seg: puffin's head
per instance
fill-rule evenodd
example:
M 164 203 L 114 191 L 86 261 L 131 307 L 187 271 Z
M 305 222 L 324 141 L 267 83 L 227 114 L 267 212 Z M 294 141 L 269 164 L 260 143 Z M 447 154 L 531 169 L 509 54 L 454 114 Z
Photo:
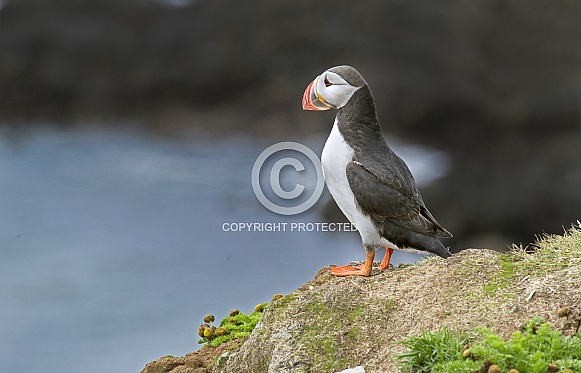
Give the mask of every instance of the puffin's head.
M 347 104 L 347 103 L 356 91 L 367 84 L 359 72 L 351 66 L 344 65 L 330 68 L 314 79 L 307 87 L 303 95 L 302 104 L 303 110 L 327 110 L 331 108 L 339 109 Z

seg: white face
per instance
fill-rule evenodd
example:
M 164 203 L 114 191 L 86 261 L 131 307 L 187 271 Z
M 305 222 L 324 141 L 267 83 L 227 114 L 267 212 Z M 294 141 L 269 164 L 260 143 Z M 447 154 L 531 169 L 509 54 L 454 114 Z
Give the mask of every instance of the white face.
M 314 83 L 314 92 L 319 100 L 328 105 L 337 109 L 345 106 L 354 93 L 361 87 L 352 86 L 337 74 L 326 70 L 324 73 L 317 77 Z

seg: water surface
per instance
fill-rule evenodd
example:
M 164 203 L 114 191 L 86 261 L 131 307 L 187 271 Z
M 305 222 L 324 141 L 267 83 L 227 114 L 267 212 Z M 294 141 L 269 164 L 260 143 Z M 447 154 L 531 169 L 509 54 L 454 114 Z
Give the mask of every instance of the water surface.
M 138 372 L 148 362 L 164 355 L 183 355 L 198 348 L 196 330 L 205 314 L 214 313 L 219 320 L 235 307 L 249 313 L 256 304 L 269 300 L 274 293 L 289 293 L 313 277 L 321 266 L 365 258 L 360 240 L 356 232 L 224 232 L 224 223 L 240 222 L 295 223 L 323 222 L 319 204 L 297 216 L 281 216 L 268 211 L 256 199 L 252 191 L 250 175 L 256 156 L 274 141 L 237 138 L 207 141 L 177 142 L 128 133 L 77 131 L 61 132 L 43 128 L 16 138 L 10 136 L 0 139 L 0 300 L 0 372 Z M 401 147 L 400 152 L 421 182 L 427 182 L 445 172 L 441 155 L 415 147 Z M 314 138 L 301 141 L 320 154 L 325 138 Z M 404 253 L 395 253 L 393 263 L 414 261 L 417 257 Z M 314 186 L 314 177 L 307 173 L 302 182 L 308 189 Z

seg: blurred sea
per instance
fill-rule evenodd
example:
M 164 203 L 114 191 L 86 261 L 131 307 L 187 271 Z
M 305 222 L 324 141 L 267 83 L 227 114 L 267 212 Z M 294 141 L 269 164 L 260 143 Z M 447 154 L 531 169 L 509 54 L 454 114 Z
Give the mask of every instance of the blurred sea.
M 275 293 L 289 293 L 312 278 L 322 266 L 364 259 L 364 252 L 357 232 L 225 232 L 222 224 L 233 222 L 305 222 L 323 222 L 320 203 L 302 214 L 291 216 L 278 215 L 264 208 L 255 198 L 251 184 L 251 171 L 257 156 L 276 141 L 245 138 L 205 139 L 187 142 L 178 142 L 140 134 L 96 131 L 58 131 L 48 127 L 17 135 L 5 133 L 0 142 L 0 372 L 138 372 L 148 362 L 164 355 L 181 356 L 198 348 L 196 331 L 205 314 L 213 313 L 219 321 L 234 307 L 249 313 L 257 303 L 269 301 Z M 395 151 L 407 161 L 420 186 L 445 174 L 448 166 L 445 155 L 414 146 L 396 144 Z M 320 153 L 326 138 L 293 139 Z M 301 179 L 307 191 L 315 185 L 314 173 L 307 169 Z M 417 256 L 399 252 L 394 254 L 393 263 L 417 261 Z M 320 202 L 330 198 L 326 190 Z

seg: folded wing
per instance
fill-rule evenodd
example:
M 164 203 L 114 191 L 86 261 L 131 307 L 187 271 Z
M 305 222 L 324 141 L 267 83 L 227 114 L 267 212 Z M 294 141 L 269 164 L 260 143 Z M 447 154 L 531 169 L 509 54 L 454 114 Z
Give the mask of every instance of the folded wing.
M 387 220 L 415 232 L 436 237 L 452 237 L 452 234 L 439 224 L 425 206 L 418 192 L 396 179 L 382 177 L 365 168 L 360 162 L 349 162 L 346 168 L 347 179 L 361 210 L 378 222 L 383 222 Z

